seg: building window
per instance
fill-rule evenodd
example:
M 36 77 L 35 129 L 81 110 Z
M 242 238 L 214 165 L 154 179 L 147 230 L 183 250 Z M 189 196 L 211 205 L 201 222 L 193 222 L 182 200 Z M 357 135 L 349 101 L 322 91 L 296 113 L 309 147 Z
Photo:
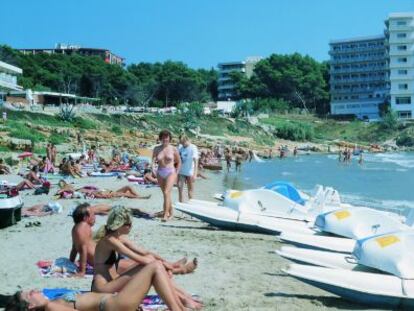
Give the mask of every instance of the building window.
M 396 97 L 396 104 L 411 104 L 411 97 Z
M 399 111 L 398 113 L 398 117 L 401 118 L 410 119 L 412 116 L 411 111 Z
M 407 34 L 405 33 L 397 33 L 397 38 L 406 38 L 407 36 Z
M 399 63 L 406 63 L 407 62 L 407 58 L 405 57 L 400 57 L 402 58 L 398 58 L 397 61 Z
M 401 75 L 407 75 L 408 74 L 408 70 L 404 69 L 400 69 L 399 71 L 398 69 L 398 74 Z
M 407 50 L 407 46 L 405 45 L 399 45 L 398 47 L 397 45 L 397 50 L 402 51 L 403 51 Z
M 404 26 L 408 23 L 406 21 L 397 21 L 397 26 Z
M 408 88 L 408 84 L 404 83 L 402 84 L 398 84 L 398 89 L 401 90 L 407 90 Z

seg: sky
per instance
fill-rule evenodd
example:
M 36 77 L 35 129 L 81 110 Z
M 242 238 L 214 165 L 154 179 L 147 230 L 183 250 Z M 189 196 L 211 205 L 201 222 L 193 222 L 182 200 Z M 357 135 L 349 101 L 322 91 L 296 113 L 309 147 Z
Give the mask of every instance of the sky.
M 127 64 L 143 62 L 163 62 L 167 60 L 181 61 L 193 68 L 207 68 L 216 67 L 219 62 L 235 61 L 242 60 L 249 56 L 259 56 L 266 57 L 272 54 L 290 54 L 296 52 L 313 57 L 319 61 L 328 60 L 329 40 L 383 34 L 384 22 L 390 12 L 414 12 L 414 0 L 1 0 L 0 33 L 0 44 L 6 44 L 15 48 L 52 48 L 56 43 L 60 42 L 96 48 L 105 48 L 125 58 Z

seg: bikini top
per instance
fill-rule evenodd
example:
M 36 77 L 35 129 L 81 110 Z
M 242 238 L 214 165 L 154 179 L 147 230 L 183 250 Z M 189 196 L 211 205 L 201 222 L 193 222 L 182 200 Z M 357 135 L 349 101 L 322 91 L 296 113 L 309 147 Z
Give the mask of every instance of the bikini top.
M 101 264 L 103 264 L 113 266 L 111 265 L 115 265 L 117 267 L 120 260 L 121 259 L 120 256 L 118 256 L 117 252 L 113 250 L 110 254 L 106 261 Z

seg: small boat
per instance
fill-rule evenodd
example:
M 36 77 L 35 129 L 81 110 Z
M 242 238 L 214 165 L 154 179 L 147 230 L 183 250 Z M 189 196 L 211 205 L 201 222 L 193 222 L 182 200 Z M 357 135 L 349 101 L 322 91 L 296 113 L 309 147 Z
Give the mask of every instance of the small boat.
M 297 263 L 306 264 L 323 267 L 350 270 L 354 270 L 358 265 L 354 258 L 349 254 L 311 249 L 304 248 L 298 247 L 287 246 L 283 246 L 275 252 L 280 256 L 290 260 Z
M 334 252 L 347 253 L 351 253 L 355 247 L 356 241 L 352 239 L 340 237 L 330 236 L 324 235 L 314 231 L 315 230 L 309 229 L 309 234 L 303 233 L 299 233 L 295 231 L 284 231 L 280 234 L 279 239 L 280 241 L 302 247 L 324 250 L 328 250 Z
M 396 307 L 414 307 L 414 268 L 412 264 L 414 257 L 414 251 L 412 247 L 414 240 L 414 232 L 410 230 L 375 236 L 358 240 L 351 256 L 342 254 L 304 249 L 283 248 L 277 253 L 292 260 L 318 266 L 319 267 L 293 264 L 284 272 L 304 282 L 333 293 L 350 300 L 368 304 Z
M 18 192 L 15 188 L 10 188 L 12 189 L 4 190 L 0 191 L 0 229 L 16 224 L 17 222 L 21 220 L 21 209 L 23 205 L 23 202 Z
M 288 269 L 284 269 L 283 271 L 295 278 L 303 282 L 327 291 L 355 303 L 360 303 L 382 307 L 401 308 L 401 307 L 409 309 L 414 307 L 414 280 L 405 280 L 393 275 L 337 269 L 296 264 L 291 264 Z
M 314 232 L 309 236 L 305 236 L 289 231 L 283 232 L 280 236 L 280 240 L 297 245 L 340 252 L 352 252 L 356 240 L 376 235 L 385 234 L 391 232 L 404 231 L 411 230 L 414 222 L 414 209 L 411 210 L 409 214 L 405 219 L 395 213 L 385 212 L 365 207 L 351 207 L 343 209 L 324 213 L 317 216 L 315 221 Z
M 297 233 L 312 234 L 312 230 L 308 228 L 310 222 L 312 224 L 316 217 L 321 211 L 326 210 L 337 209 L 341 207 L 339 204 L 324 204 L 325 199 L 328 201 L 326 193 L 322 192 L 317 197 L 305 202 L 300 201 L 299 198 L 288 193 L 288 197 L 276 191 L 268 189 L 251 189 L 253 190 L 239 191 L 231 190 L 226 192 L 223 202 L 218 203 L 198 200 L 191 200 L 187 203 L 176 203 L 176 209 L 215 226 L 227 229 L 271 233 L 279 233 L 285 230 L 293 231 Z

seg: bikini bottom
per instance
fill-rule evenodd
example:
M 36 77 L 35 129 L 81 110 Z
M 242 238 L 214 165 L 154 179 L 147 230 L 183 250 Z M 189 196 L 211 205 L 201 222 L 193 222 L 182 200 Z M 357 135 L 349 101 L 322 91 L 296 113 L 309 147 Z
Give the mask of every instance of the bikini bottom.
M 175 169 L 170 167 L 161 167 L 163 168 L 158 168 L 157 173 L 161 178 L 166 179 L 172 174 L 175 172 Z

